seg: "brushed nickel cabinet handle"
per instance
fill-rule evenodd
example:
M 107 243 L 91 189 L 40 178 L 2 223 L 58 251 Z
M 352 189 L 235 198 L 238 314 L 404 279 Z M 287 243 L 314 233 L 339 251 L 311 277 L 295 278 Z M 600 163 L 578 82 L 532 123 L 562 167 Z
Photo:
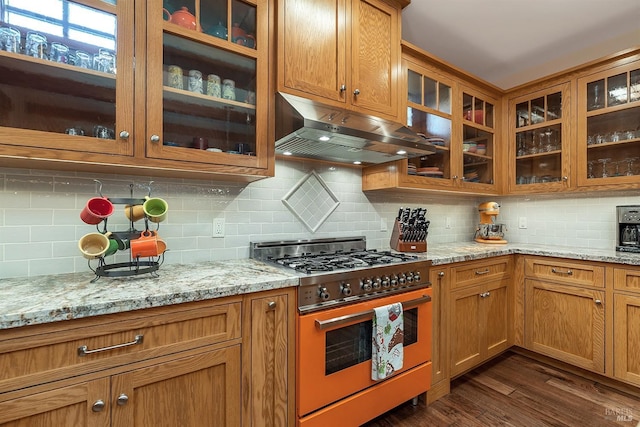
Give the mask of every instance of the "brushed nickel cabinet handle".
M 92 350 L 88 350 L 88 347 L 85 345 L 78 347 L 78 356 L 82 357 L 90 354 L 122 348 L 139 344 L 143 344 L 143 334 L 139 335 L 136 335 L 133 341 L 125 343 L 100 348 Z
M 127 404 L 129 399 L 127 395 L 123 393 L 119 395 L 117 399 L 117 403 L 119 406 L 123 406 Z
M 92 408 L 91 408 L 93 412 L 100 412 L 104 409 L 105 405 L 105 403 L 104 401 L 100 399 L 93 403 Z
M 356 97 L 357 96 L 360 94 L 360 90 L 356 88 L 353 93 Z
M 566 182 L 568 181 L 568 176 L 563 176 L 562 179 L 565 183 Z
M 126 139 L 125 140 L 129 138 L 130 134 L 128 131 L 124 130 L 119 133 L 119 137 L 122 139 Z
M 441 271 L 441 272 L 438 273 L 438 277 L 444 277 L 445 273 Z
M 484 292 L 478 295 L 482 298 L 485 298 L 490 296 L 490 292 Z
M 563 271 L 553 268 L 551 269 L 552 273 L 558 274 L 569 275 L 573 275 L 573 271 L 569 269 L 567 271 Z
M 344 84 L 342 84 L 339 89 L 341 93 L 346 91 L 346 85 Z
M 602 301 L 599 299 L 597 299 L 594 301 L 596 305 L 602 305 Z
M 481 271 L 475 271 L 476 276 L 477 275 L 482 275 L 487 274 L 491 271 L 488 269 Z
M 267 307 L 269 311 L 275 310 L 277 306 L 277 303 L 274 301 L 270 301 L 269 303 L 268 301 Z
M 160 139 L 159 135 L 154 135 L 156 134 L 152 135 L 151 134 L 150 141 L 156 143 L 160 141 Z

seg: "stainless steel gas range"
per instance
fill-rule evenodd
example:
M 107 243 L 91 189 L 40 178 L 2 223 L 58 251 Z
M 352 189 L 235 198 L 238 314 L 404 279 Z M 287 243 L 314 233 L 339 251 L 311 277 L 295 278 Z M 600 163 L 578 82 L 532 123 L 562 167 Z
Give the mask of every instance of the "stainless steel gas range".
M 299 427 L 335 425 L 357 426 L 410 399 L 414 399 L 429 388 L 431 373 L 431 284 L 429 280 L 429 268 L 431 263 L 415 255 L 388 251 L 367 250 L 365 237 L 263 242 L 251 243 L 251 257 L 297 271 L 300 275 L 300 285 L 298 291 L 298 306 L 296 356 L 296 407 Z M 399 302 L 403 305 L 404 328 L 404 367 L 383 380 L 371 380 L 372 330 L 373 308 Z

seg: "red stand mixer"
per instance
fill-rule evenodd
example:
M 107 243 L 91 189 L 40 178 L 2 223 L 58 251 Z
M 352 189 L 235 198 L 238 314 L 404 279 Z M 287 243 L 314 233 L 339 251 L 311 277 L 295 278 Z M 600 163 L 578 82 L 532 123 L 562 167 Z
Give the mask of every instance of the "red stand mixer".
M 495 219 L 499 212 L 500 205 L 496 202 L 487 202 L 479 204 L 478 208 L 480 215 L 480 223 L 476 230 L 475 237 L 475 241 L 480 243 L 497 244 L 504 244 L 508 242 L 504 238 L 504 231 L 506 231 L 504 224 L 496 224 Z

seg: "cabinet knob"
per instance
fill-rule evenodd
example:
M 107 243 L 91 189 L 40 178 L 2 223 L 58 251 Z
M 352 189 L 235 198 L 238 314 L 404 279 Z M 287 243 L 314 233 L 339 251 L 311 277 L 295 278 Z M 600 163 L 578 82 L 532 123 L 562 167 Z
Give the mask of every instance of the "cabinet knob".
M 568 180 L 568 176 L 562 176 L 562 180 L 565 182 L 569 181 Z
M 452 179 L 456 180 L 459 178 L 457 177 L 459 176 L 455 175 L 451 177 L 453 178 Z
M 275 310 L 277 306 L 277 303 L 275 301 L 271 301 L 267 303 L 268 310 Z
M 346 91 L 346 85 L 342 84 L 344 85 L 341 85 L 339 89 L 341 93 Z
M 102 399 L 95 401 L 92 406 L 92 411 L 95 412 L 100 412 L 104 409 L 105 405 L 105 403 Z
M 442 271 L 438 273 L 438 277 L 444 277 L 445 273 Z
M 117 405 L 122 406 L 126 405 L 127 404 L 129 399 L 127 395 L 123 393 L 119 395 L 117 399 Z
M 359 89 L 356 88 L 353 93 L 355 96 L 359 95 L 360 93 Z
M 159 136 L 154 134 L 155 135 L 151 135 L 150 139 L 152 143 L 153 142 L 156 143 L 160 141 L 160 137 Z
M 595 302 L 596 305 L 602 305 L 602 301 L 600 299 L 596 299 Z
M 125 140 L 129 138 L 130 134 L 128 131 L 124 130 L 119 133 L 119 137 L 122 139 L 126 139 Z

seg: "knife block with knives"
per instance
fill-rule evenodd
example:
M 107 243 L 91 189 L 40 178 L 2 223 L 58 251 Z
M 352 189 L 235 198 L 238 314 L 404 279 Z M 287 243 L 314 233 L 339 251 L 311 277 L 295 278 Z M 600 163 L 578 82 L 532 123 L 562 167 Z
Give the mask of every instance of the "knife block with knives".
M 426 240 L 428 233 L 428 229 L 430 221 L 425 220 L 426 209 L 422 208 L 411 209 L 409 208 L 400 208 L 397 219 L 395 219 L 390 241 L 391 248 L 399 252 L 427 252 L 427 244 Z

